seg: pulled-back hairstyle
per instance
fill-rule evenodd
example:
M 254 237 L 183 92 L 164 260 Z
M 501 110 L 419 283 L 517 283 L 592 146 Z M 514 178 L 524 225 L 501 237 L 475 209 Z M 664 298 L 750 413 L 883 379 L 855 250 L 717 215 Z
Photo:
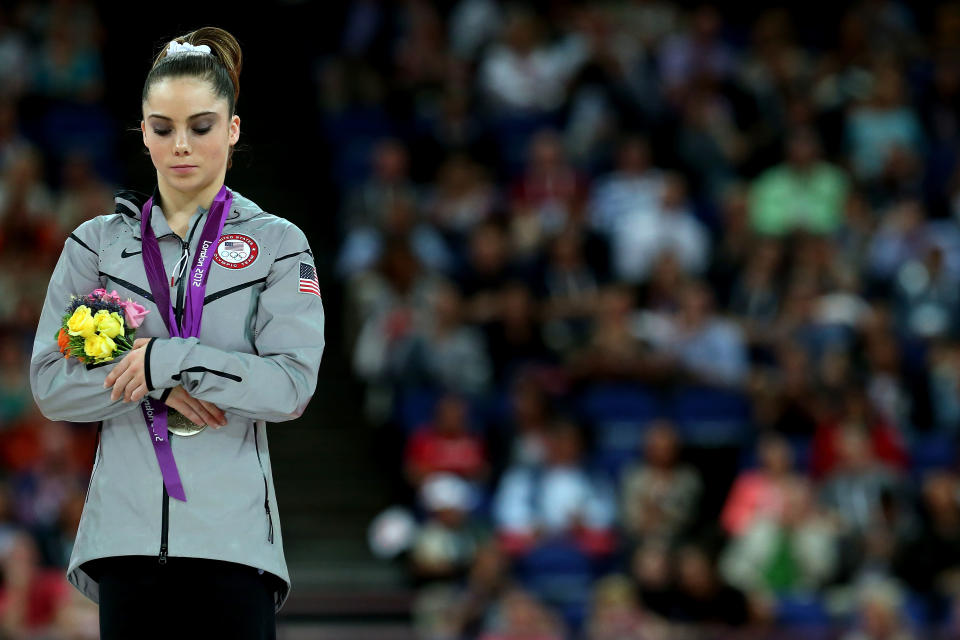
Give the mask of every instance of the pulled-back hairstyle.
M 156 82 L 169 77 L 193 77 L 203 79 L 210 83 L 216 95 L 226 98 L 228 119 L 234 115 L 239 94 L 239 76 L 242 66 L 242 53 L 239 43 L 233 35 L 222 29 L 215 27 L 203 27 L 173 39 L 180 43 L 188 43 L 196 46 L 209 45 L 212 55 L 177 55 L 167 58 L 166 51 L 169 41 L 165 42 L 162 50 L 156 55 L 151 68 L 146 77 L 142 94 L 142 103 L 147 101 L 150 89 Z M 227 168 L 231 168 L 233 147 L 228 152 Z

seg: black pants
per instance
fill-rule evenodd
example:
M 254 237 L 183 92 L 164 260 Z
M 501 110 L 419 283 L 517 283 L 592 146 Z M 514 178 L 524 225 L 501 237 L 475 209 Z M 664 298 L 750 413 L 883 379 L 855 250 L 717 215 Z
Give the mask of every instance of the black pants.
M 83 568 L 99 581 L 100 593 L 99 612 L 101 640 L 128 640 L 132 638 L 203 639 L 228 638 L 232 640 L 275 640 L 276 634 L 273 591 L 279 578 L 267 572 L 259 574 L 257 568 L 237 563 L 199 558 L 169 557 L 166 565 L 160 565 L 156 557 L 140 556 L 117 556 L 86 562 Z

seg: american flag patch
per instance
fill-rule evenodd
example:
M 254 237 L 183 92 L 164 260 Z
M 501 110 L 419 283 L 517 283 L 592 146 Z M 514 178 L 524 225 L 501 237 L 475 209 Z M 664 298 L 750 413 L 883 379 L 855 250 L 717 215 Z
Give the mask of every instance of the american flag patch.
M 302 293 L 311 293 L 321 297 L 316 270 L 313 266 L 304 262 L 300 262 L 300 273 L 298 291 Z

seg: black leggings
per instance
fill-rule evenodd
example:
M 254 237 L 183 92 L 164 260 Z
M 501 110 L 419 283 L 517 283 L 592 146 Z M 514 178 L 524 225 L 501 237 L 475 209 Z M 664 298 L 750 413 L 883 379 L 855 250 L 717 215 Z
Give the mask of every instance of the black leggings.
M 242 564 L 201 558 L 169 557 L 166 565 L 160 565 L 155 556 L 118 556 L 86 562 L 83 568 L 99 581 L 100 640 L 123 640 L 160 637 L 183 639 L 202 638 L 229 638 L 233 640 L 276 640 L 274 597 L 273 592 L 280 579 L 268 573 L 259 574 L 256 568 Z

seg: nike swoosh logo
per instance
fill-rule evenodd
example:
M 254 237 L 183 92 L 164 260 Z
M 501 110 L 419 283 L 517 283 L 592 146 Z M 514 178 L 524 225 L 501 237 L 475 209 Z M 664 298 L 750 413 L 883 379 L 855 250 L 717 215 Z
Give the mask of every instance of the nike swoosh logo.
M 142 251 L 130 252 L 128 253 L 126 249 L 124 248 L 121 253 L 121 258 L 127 258 L 131 257 L 135 255 L 139 255 Z

